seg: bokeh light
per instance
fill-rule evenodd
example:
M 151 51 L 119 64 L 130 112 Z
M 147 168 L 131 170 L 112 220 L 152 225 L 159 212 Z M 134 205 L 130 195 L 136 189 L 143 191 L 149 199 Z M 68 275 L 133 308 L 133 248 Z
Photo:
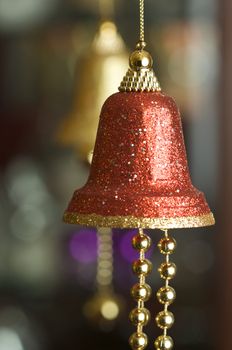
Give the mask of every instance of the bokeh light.
M 19 239 L 26 241 L 33 241 L 39 238 L 43 234 L 44 234 L 49 225 L 54 224 L 56 205 L 54 200 L 49 192 L 45 183 L 43 173 L 39 165 L 35 163 L 32 159 L 24 157 L 15 160 L 7 169 L 5 178 L 6 186 L 9 198 L 14 206 L 11 213 L 10 226 L 12 234 Z
M 19 336 L 14 330 L 8 328 L 2 327 L 0 329 L 0 350 L 25 350 L 25 349 Z
M 71 256 L 77 261 L 86 264 L 96 261 L 97 257 L 97 239 L 96 230 L 92 229 L 86 229 L 82 228 L 71 236 L 69 244 L 69 248 Z
M 102 304 L 101 308 L 101 312 L 103 317 L 109 320 L 111 320 L 116 319 L 119 313 L 119 308 L 115 301 L 111 300 L 107 300 Z
M 57 4 L 57 0 L 22 0 L 18 1 L 6 0 L 0 0 L 0 29 L 5 30 L 19 30 L 24 29 L 28 27 L 34 26 L 38 23 L 44 20 L 47 16 L 51 14 Z

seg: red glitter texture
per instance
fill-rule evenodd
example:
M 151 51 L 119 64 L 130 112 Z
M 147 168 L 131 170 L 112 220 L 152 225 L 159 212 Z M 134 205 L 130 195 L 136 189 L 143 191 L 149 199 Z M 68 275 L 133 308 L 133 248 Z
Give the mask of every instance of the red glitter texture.
M 203 194 L 192 185 L 189 173 L 179 111 L 173 99 L 165 94 L 158 92 L 120 92 L 109 97 L 102 108 L 94 153 L 90 174 L 87 184 L 75 192 L 66 213 L 89 214 L 95 214 L 103 216 L 129 216 L 147 218 L 174 218 L 205 215 L 211 213 Z

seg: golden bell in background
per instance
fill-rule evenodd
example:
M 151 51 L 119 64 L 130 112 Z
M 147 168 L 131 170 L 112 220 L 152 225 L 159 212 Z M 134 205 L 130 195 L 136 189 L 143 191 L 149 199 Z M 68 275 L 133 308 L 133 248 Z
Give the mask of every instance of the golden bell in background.
M 75 152 L 82 160 L 91 162 L 98 124 L 101 105 L 108 96 L 117 90 L 118 82 L 118 76 L 122 75 L 127 65 L 128 58 L 128 54 L 123 40 L 119 33 L 115 24 L 112 20 L 105 20 L 105 18 L 112 18 L 113 14 L 114 0 L 99 0 L 99 12 L 102 19 L 90 48 L 77 63 L 77 70 L 80 75 L 76 75 L 73 106 L 70 114 L 64 119 L 57 132 L 57 139 L 60 144 L 74 148 Z M 83 310 L 84 314 L 94 325 L 99 327 L 103 330 L 107 330 L 112 327 L 122 313 L 124 303 L 123 298 L 115 294 L 112 281 L 113 277 L 113 242 L 111 229 L 98 228 L 97 232 L 98 242 L 98 254 L 96 284 L 96 291 L 92 298 L 84 305 Z
M 151 295 L 151 288 L 146 282 L 146 277 L 152 272 L 152 264 L 145 256 L 151 245 L 151 238 L 144 232 L 142 228 L 159 228 L 164 233 L 158 244 L 158 249 L 165 259 L 158 268 L 158 272 L 164 283 L 157 292 L 157 299 L 164 309 L 155 316 L 156 323 L 162 334 L 154 340 L 154 346 L 156 350 L 172 350 L 174 345 L 173 339 L 168 335 L 168 331 L 174 323 L 174 315 L 169 309 L 170 305 L 174 302 L 176 294 L 170 283 L 175 276 L 177 271 L 176 264 L 170 259 L 177 246 L 175 239 L 169 234 L 168 229 L 199 227 L 214 225 L 214 219 L 203 193 L 196 189 L 192 184 L 189 172 L 179 111 L 173 99 L 162 92 L 159 84 L 152 68 L 153 61 L 149 53 L 144 50 L 146 44 L 144 40 L 144 0 L 140 0 L 140 38 L 135 51 L 131 54 L 129 62 L 130 66 L 120 85 L 119 92 L 109 97 L 104 104 L 102 108 L 89 179 L 84 187 L 75 191 L 73 196 L 64 215 L 64 222 L 98 227 L 137 228 L 138 231 L 132 240 L 132 246 L 138 253 L 138 259 L 132 264 L 132 270 L 139 280 L 131 289 L 131 294 L 137 306 L 130 312 L 130 320 L 137 329 L 128 340 L 132 350 L 144 350 L 148 344 L 148 336 L 142 331 L 150 320 L 150 312 L 144 305 Z
M 105 99 L 111 94 L 117 90 L 118 82 L 118 77 L 122 75 L 127 67 L 128 55 L 125 45 L 122 38 L 118 32 L 115 24 L 111 21 L 103 21 L 99 27 L 90 49 L 77 63 L 79 74 L 75 80 L 75 88 L 73 106 L 71 112 L 62 122 L 57 132 L 57 139 L 60 144 L 74 148 L 77 154 L 85 161 L 91 162 L 93 148 L 95 141 L 101 107 Z

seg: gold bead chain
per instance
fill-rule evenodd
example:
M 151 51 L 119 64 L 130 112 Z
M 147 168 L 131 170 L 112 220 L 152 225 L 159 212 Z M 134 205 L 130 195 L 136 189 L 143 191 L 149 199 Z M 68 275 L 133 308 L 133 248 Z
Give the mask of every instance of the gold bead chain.
M 133 286 L 131 290 L 131 294 L 135 301 L 137 301 L 137 307 L 133 309 L 130 313 L 130 319 L 133 325 L 137 328 L 135 333 L 132 334 L 129 340 L 130 345 L 133 350 L 143 350 L 147 346 L 148 342 L 147 335 L 143 331 L 143 327 L 146 326 L 150 319 L 150 314 L 149 310 L 144 307 L 144 302 L 150 298 L 151 294 L 151 288 L 145 281 L 145 277 L 151 272 L 152 268 L 152 263 L 145 258 L 145 252 L 149 249 L 151 245 L 151 241 L 150 237 L 145 234 L 142 229 L 139 229 L 139 232 L 133 237 L 132 242 L 133 248 L 139 252 L 139 259 L 134 262 L 132 267 L 134 273 L 139 277 L 139 282 Z
M 165 280 L 165 285 L 158 290 L 157 295 L 158 301 L 164 306 L 164 310 L 158 313 L 156 317 L 156 323 L 159 328 L 163 330 L 163 335 L 159 336 L 155 341 L 155 346 L 156 350 L 169 350 L 173 349 L 173 341 L 171 337 L 167 335 L 167 330 L 173 326 L 174 320 L 174 314 L 167 309 L 174 301 L 176 296 L 175 290 L 169 285 L 169 281 L 175 276 L 176 272 L 176 265 L 172 262 L 170 262 L 170 256 L 174 251 L 176 247 L 176 243 L 175 239 L 168 234 L 168 230 L 164 230 L 164 237 L 159 241 L 158 246 L 161 254 L 165 255 L 165 262 L 161 263 L 161 264 L 158 270 L 161 278 Z
M 107 228 L 98 228 L 98 249 L 97 272 L 97 277 L 96 275 L 97 283 L 97 287 L 99 291 L 111 290 L 112 289 L 113 267 L 113 252 L 112 233 L 111 229 Z

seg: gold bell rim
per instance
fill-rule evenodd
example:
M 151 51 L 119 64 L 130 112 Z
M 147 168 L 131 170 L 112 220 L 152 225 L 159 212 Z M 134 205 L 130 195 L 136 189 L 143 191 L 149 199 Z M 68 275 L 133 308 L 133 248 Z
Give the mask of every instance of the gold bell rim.
M 63 218 L 65 223 L 73 224 L 77 224 L 82 226 L 99 227 L 124 228 L 138 228 L 163 229 L 186 228 L 193 228 L 210 226 L 215 224 L 214 216 L 212 212 L 199 216 L 177 217 L 172 217 L 168 218 L 164 217 L 158 218 L 149 218 L 129 216 L 103 216 L 95 214 L 80 214 L 73 212 L 65 212 Z

